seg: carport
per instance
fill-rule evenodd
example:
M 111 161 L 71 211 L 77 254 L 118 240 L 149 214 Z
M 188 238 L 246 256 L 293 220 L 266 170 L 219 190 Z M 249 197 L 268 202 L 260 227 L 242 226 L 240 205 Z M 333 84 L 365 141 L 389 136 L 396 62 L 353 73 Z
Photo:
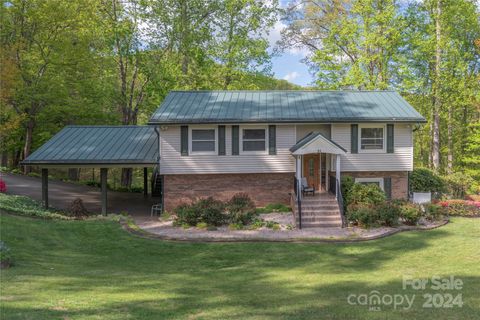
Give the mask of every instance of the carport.
M 48 208 L 48 168 L 100 168 L 101 200 L 101 213 L 106 215 L 108 207 L 107 192 L 108 168 L 143 168 L 144 196 L 148 197 L 148 167 L 157 167 L 159 162 L 158 149 L 158 133 L 155 127 L 149 126 L 67 126 L 58 133 L 21 163 L 23 165 L 40 167 L 42 178 L 42 201 L 45 207 Z M 152 186 L 156 179 L 152 179 Z M 159 171 L 154 170 L 154 174 Z

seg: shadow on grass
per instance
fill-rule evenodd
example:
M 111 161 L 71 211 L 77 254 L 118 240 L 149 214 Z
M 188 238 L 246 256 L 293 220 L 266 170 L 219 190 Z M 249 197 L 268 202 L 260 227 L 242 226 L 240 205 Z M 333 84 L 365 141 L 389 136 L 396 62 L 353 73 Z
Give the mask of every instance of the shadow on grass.
M 164 318 L 168 319 L 189 318 L 259 318 L 313 319 L 326 318 L 352 319 L 371 318 L 429 318 L 433 315 L 439 319 L 459 318 L 469 319 L 480 313 L 478 295 L 480 277 L 468 274 L 479 264 L 469 250 L 463 255 L 456 248 L 465 244 L 464 238 L 458 238 L 455 226 L 423 232 L 419 231 L 404 233 L 376 241 L 346 244 L 231 243 L 197 244 L 173 243 L 137 238 L 126 233 L 116 224 L 105 222 L 70 222 L 42 221 L 6 216 L 1 218 L 2 239 L 11 245 L 18 265 L 3 274 L 2 293 L 13 298 L 2 302 L 2 313 L 10 319 L 21 318 L 73 318 L 98 317 L 103 319 L 134 318 Z M 413 310 L 393 310 L 389 307 L 375 313 L 362 306 L 350 306 L 347 301 L 348 294 L 366 294 L 373 290 L 391 294 L 408 294 L 402 288 L 402 275 L 410 273 L 423 278 L 436 274 L 448 276 L 452 270 L 457 270 L 465 284 L 463 308 L 432 310 L 423 309 L 419 299 Z M 437 250 L 449 250 L 444 255 L 457 258 L 452 268 L 440 265 L 445 262 Z M 468 224 L 460 223 L 464 233 L 469 234 Z

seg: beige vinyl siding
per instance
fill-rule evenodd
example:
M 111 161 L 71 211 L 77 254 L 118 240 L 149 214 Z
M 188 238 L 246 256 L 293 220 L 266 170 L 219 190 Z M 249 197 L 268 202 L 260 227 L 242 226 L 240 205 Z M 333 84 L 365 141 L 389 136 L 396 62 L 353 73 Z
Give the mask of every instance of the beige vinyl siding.
M 329 124 L 297 124 L 296 127 L 296 140 L 297 142 L 303 138 L 308 134 L 311 132 L 318 132 L 322 133 L 325 137 L 330 138 L 331 136 L 331 125 Z
M 339 144 L 349 152 L 345 155 L 341 155 L 341 171 L 409 171 L 413 170 L 413 149 L 412 126 L 407 124 L 394 124 L 394 153 L 379 152 L 377 153 L 362 153 L 350 154 L 351 144 L 351 129 L 350 124 L 332 124 L 332 140 Z M 336 168 L 333 164 L 332 168 Z
M 217 154 L 204 155 L 196 154 L 191 154 L 187 156 L 181 156 L 180 151 L 180 126 L 169 126 L 160 131 L 161 141 L 161 161 L 160 168 L 161 174 L 196 174 L 219 173 L 271 173 L 294 172 L 295 168 L 294 163 L 294 158 L 290 153 L 289 148 L 295 144 L 295 125 L 277 125 L 276 130 L 277 155 L 268 155 L 268 130 L 267 133 L 267 151 L 263 154 L 243 154 L 240 150 L 240 155 L 232 156 L 232 149 L 231 125 L 226 125 L 226 156 L 220 156 Z M 268 124 L 264 126 L 268 129 Z M 240 125 L 240 135 L 242 127 Z M 205 125 L 206 128 L 211 126 Z

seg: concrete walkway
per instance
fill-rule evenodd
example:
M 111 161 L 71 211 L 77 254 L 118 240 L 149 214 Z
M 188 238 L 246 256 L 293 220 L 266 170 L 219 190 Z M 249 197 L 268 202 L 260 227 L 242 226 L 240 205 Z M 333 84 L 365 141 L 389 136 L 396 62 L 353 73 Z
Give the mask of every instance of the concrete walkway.
M 67 209 L 73 200 L 77 198 L 82 199 L 87 210 L 94 213 L 101 213 L 100 189 L 98 188 L 81 185 L 55 180 L 49 180 L 49 202 L 50 206 L 60 209 Z M 149 217 L 152 204 L 159 202 L 159 199 L 144 198 L 143 193 L 132 193 L 108 191 L 107 200 L 108 198 L 108 213 L 120 213 L 125 211 L 135 217 Z M 0 177 L 4 180 L 7 186 L 7 193 L 10 194 L 27 196 L 41 202 L 41 179 L 17 174 L 4 173 L 0 173 Z

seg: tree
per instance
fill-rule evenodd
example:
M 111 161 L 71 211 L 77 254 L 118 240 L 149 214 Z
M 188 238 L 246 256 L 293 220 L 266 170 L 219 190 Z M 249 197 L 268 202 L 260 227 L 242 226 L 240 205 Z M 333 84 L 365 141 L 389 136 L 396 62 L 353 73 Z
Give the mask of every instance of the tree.
M 67 104 L 71 94 L 67 75 L 82 71 L 85 61 L 88 65 L 91 54 L 92 33 L 89 28 L 96 23 L 92 19 L 96 4 L 94 0 L 66 1 L 14 0 L 1 7 L 3 22 L 3 27 L 1 32 L 2 54 L 2 61 L 12 62 L 10 67 L 2 68 L 2 79 L 6 80 L 6 86 L 9 90 L 7 96 L 2 101 L 6 108 L 13 110 L 22 121 L 21 126 L 24 132 L 22 139 L 23 146 L 22 159 L 30 154 L 34 140 L 34 130 L 38 124 L 37 118 L 46 107 L 50 105 Z
M 267 2 L 252 0 L 227 0 L 221 5 L 221 9 L 215 19 L 216 30 L 215 39 L 216 45 L 211 52 L 212 58 L 222 64 L 222 89 L 239 88 L 234 84 L 241 76 L 253 71 L 265 74 L 269 71 L 270 54 L 268 51 L 269 44 L 265 30 L 271 29 L 277 19 L 278 7 L 277 1 Z
M 301 6 L 297 2 L 289 8 L 287 18 L 288 28 L 283 32 L 282 47 L 293 47 L 300 46 L 305 47 L 311 51 L 309 59 L 316 73 L 318 88 L 325 89 L 354 88 L 359 89 L 387 89 L 390 85 L 392 70 L 395 66 L 396 54 L 401 43 L 401 21 L 398 14 L 398 10 L 393 0 L 323 0 L 321 1 L 304 1 Z

